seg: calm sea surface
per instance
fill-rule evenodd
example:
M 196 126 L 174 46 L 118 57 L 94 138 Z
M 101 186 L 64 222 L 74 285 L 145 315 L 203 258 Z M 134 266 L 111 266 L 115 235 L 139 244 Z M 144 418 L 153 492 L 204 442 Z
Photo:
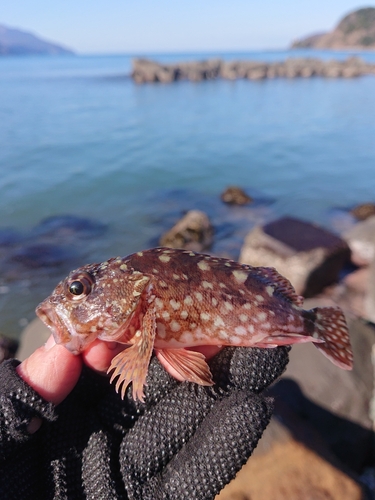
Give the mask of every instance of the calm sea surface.
M 124 255 L 155 243 L 159 232 L 185 210 L 196 207 L 216 211 L 216 217 L 227 217 L 217 200 L 220 193 L 228 184 L 239 184 L 264 201 L 273 214 L 291 214 L 326 225 L 328 210 L 375 199 L 375 75 L 354 79 L 297 79 L 293 80 L 180 82 L 168 85 L 159 84 L 135 85 L 130 78 L 131 56 L 0 58 L 0 331 L 15 336 L 32 316 L 34 308 L 67 270 L 50 266 L 47 271 L 40 264 L 27 267 L 19 257 L 25 247 L 52 242 L 38 239 L 37 225 L 45 218 L 65 214 L 90 218 L 107 226 L 107 231 L 66 237 L 59 233 L 52 243 L 62 247 L 74 265 L 115 255 Z M 346 59 L 346 53 L 299 52 L 263 52 L 236 54 L 160 55 L 151 56 L 160 61 L 193 60 L 218 56 L 230 59 L 282 60 L 291 55 Z M 364 59 L 375 63 L 375 53 L 362 53 Z M 244 217 L 244 213 L 232 212 L 233 217 Z M 261 217 L 262 207 L 254 217 Z

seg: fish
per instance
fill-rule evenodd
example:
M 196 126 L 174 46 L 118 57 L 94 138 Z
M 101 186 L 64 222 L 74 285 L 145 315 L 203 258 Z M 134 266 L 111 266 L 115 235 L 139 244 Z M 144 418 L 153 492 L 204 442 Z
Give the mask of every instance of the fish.
M 138 252 L 125 257 L 115 257 L 101 263 L 88 264 L 71 272 L 36 309 L 36 314 L 52 331 L 56 343 L 64 345 L 68 350 L 77 355 L 83 351 L 96 339 L 124 344 L 124 350 L 114 357 L 108 370 L 112 374 L 110 382 L 116 381 L 115 389 L 123 399 L 127 386 L 132 383 L 132 399 L 143 401 L 148 367 L 153 351 L 165 369 L 178 379 L 208 386 L 214 383 L 205 357 L 196 346 L 236 346 L 266 348 L 310 342 L 333 363 L 344 370 L 352 370 L 353 356 L 345 317 L 340 307 L 317 307 L 310 310 L 303 309 L 303 298 L 296 293 L 290 282 L 272 267 L 257 267 L 187 250 L 159 247 Z

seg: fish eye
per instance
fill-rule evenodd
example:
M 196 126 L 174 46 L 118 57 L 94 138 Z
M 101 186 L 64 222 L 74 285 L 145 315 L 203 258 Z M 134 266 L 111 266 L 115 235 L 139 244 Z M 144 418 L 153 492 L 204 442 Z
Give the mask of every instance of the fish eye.
M 77 280 L 78 281 L 73 281 L 70 285 L 69 290 L 71 294 L 76 295 L 80 295 L 84 293 L 84 286 L 82 282 Z
M 79 273 L 79 274 L 71 278 L 67 285 L 67 290 L 74 300 L 81 299 L 87 296 L 91 292 L 93 285 L 93 279 L 91 275 L 87 273 Z

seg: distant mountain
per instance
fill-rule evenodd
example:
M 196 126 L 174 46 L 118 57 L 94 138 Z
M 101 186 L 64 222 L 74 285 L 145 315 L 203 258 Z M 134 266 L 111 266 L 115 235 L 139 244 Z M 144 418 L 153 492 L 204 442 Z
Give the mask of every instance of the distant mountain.
M 41 39 L 31 33 L 0 25 L 0 56 L 5 55 L 35 55 L 40 54 L 49 55 L 72 54 L 72 51 L 61 46 Z
M 375 8 L 370 7 L 357 10 L 346 15 L 331 32 L 314 34 L 297 40 L 292 43 L 292 48 L 341 49 L 353 48 L 358 49 L 375 49 Z

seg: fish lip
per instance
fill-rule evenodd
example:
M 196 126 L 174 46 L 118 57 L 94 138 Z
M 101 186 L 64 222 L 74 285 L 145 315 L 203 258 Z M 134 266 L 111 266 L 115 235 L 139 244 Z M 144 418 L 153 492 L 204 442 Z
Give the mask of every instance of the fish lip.
M 71 352 L 76 355 L 82 351 L 82 346 L 79 338 L 75 330 L 64 317 L 60 315 L 47 299 L 37 306 L 36 313 L 41 320 L 51 331 L 56 344 L 62 344 Z
M 47 299 L 37 306 L 36 310 L 36 314 L 51 331 L 56 343 L 62 345 L 69 350 L 72 354 L 77 355 L 81 353 L 97 336 L 97 332 L 92 332 L 91 335 L 84 331 L 77 330 L 73 325 L 69 319 L 63 312 L 59 310 Z

